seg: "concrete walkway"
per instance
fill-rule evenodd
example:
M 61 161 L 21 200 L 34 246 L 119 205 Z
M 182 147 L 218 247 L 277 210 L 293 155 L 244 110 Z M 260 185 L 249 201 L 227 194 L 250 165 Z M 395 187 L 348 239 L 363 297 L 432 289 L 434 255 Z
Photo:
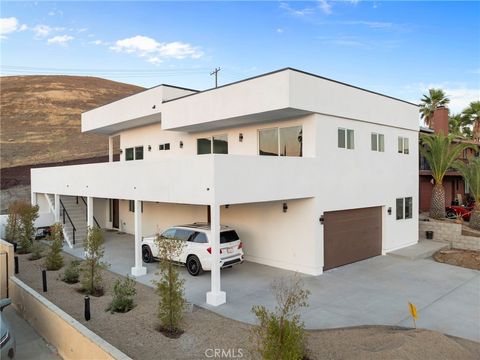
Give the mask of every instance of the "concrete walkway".
M 426 259 L 431 257 L 437 252 L 441 250 L 450 248 L 449 244 L 444 243 L 430 240 L 420 240 L 417 244 L 413 245 L 397 250 L 388 253 L 388 255 L 393 256 L 404 258 L 411 260 Z
M 38 333 L 10 306 L 9 306 L 3 310 L 3 314 L 11 327 L 16 340 L 16 355 L 15 359 L 20 360 L 32 360 L 36 359 L 49 360 L 60 360 L 61 358 L 50 345 L 48 345 Z
M 419 314 L 418 327 L 430 329 L 480 342 L 480 272 L 450 265 L 438 263 L 430 259 L 411 260 L 404 258 L 389 256 L 379 256 L 370 259 L 331 270 L 318 277 L 302 276 L 306 286 L 311 292 L 308 309 L 303 312 L 302 316 L 307 328 L 316 329 L 375 324 L 412 326 L 412 321 L 409 317 L 408 302 L 415 303 Z M 258 264 L 247 262 L 229 269 L 222 270 L 222 288 L 227 294 L 227 304 L 217 307 L 210 307 L 205 302 L 205 294 L 210 288 L 210 277 L 208 272 L 198 277 L 192 277 L 182 268 L 181 273 L 185 280 L 185 291 L 187 299 L 191 302 L 225 316 L 241 321 L 252 323 L 256 320 L 251 312 L 252 305 L 264 305 L 270 308 L 274 308 L 275 302 L 270 290 L 270 285 L 274 279 L 284 276 L 292 276 L 292 272 Z M 122 275 L 129 273 L 134 262 L 133 237 L 129 235 L 121 235 L 106 232 L 106 243 L 105 260 L 111 264 L 111 270 Z M 152 287 L 151 281 L 155 278 L 156 264 L 147 264 L 147 274 L 136 280 Z M 84 256 L 82 249 L 67 249 L 66 251 L 80 257 Z

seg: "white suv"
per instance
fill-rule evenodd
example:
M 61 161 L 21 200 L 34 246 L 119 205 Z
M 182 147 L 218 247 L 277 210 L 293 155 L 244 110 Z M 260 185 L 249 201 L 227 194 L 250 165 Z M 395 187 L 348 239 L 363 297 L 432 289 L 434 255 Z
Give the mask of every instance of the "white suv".
M 163 232 L 160 236 L 171 239 L 173 238 L 182 240 L 186 243 L 180 256 L 175 261 L 185 265 L 189 273 L 194 276 L 201 274 L 204 270 L 208 271 L 211 270 L 212 257 L 211 236 L 210 224 L 204 223 L 195 223 L 191 224 L 171 227 Z M 220 235 L 220 267 L 223 268 L 242 263 L 244 259 L 242 244 L 235 230 L 226 226 L 221 226 Z M 157 236 L 143 237 L 142 244 L 142 257 L 144 262 L 149 263 L 158 258 L 158 248 L 155 242 Z

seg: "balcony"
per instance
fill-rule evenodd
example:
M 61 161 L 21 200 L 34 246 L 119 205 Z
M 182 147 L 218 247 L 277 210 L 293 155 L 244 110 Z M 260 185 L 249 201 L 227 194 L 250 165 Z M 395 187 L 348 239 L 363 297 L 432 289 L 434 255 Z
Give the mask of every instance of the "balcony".
M 297 158 L 227 155 L 216 154 L 163 159 L 159 161 L 140 161 L 104 163 L 32 169 L 31 174 L 31 184 L 32 192 L 79 196 L 88 196 L 101 198 L 132 199 L 147 201 L 203 205 L 208 204 L 229 204 L 313 197 L 316 180 L 315 169 L 316 158 Z

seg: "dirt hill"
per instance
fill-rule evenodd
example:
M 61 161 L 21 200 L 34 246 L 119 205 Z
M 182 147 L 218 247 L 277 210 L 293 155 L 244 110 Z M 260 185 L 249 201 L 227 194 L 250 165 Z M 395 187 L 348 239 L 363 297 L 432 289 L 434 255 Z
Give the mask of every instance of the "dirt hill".
M 1 169 L 15 166 L 57 162 L 75 159 L 88 158 L 107 155 L 108 151 L 108 140 L 104 135 L 87 134 L 81 133 L 80 126 L 81 113 L 110 102 L 144 90 L 143 88 L 136 86 L 93 77 L 69 76 L 39 76 L 16 76 L 0 77 L 1 106 L 0 111 L 1 130 L 0 135 L 1 152 L 0 159 Z

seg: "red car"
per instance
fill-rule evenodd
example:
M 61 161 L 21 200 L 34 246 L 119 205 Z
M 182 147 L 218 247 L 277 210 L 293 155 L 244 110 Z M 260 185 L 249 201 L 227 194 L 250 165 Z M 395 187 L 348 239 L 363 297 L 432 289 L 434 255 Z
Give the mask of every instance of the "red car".
M 475 203 L 473 202 L 465 206 L 461 205 L 457 205 L 447 206 L 446 209 L 446 217 L 451 219 L 455 219 L 461 215 L 464 221 L 469 221 L 472 212 L 475 205 Z

